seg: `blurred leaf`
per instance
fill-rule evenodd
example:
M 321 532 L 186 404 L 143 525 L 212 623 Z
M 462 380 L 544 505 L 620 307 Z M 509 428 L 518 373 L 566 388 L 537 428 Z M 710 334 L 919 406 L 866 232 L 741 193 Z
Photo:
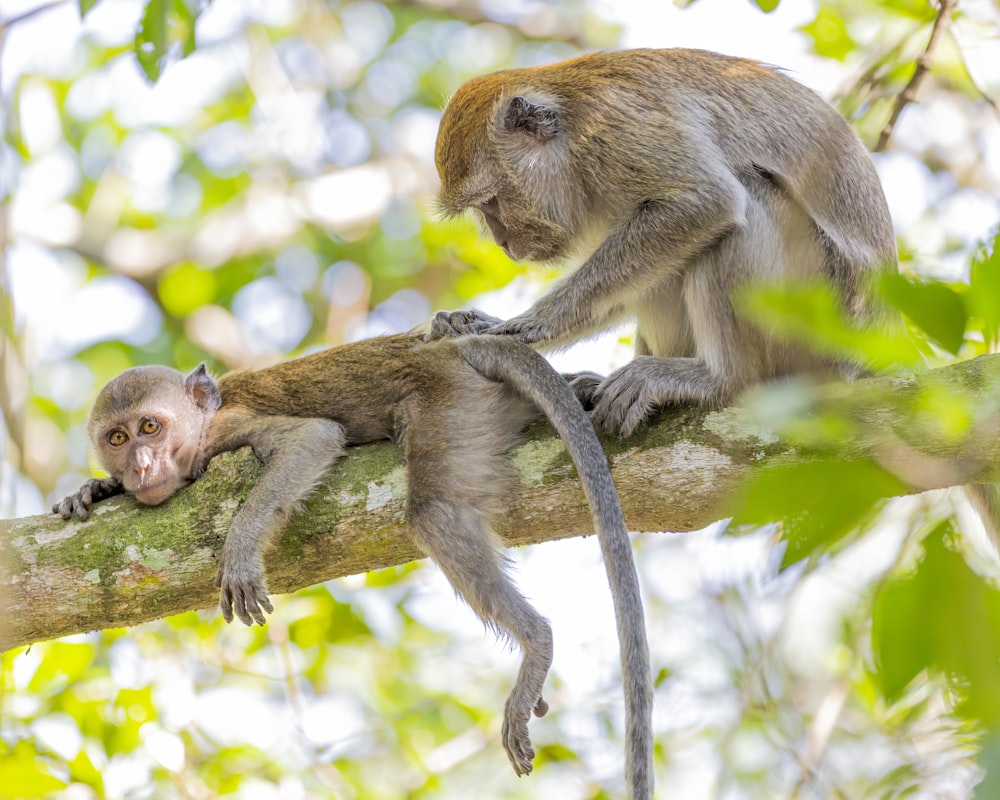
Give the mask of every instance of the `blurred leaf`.
M 881 287 L 883 296 L 934 341 L 950 353 L 957 354 L 963 343 L 967 319 L 966 311 L 962 296 L 942 282 L 914 278 L 898 273 L 884 275 Z
M 870 461 L 820 461 L 802 464 L 762 468 L 748 480 L 733 499 L 729 510 L 737 524 L 764 525 L 780 521 L 784 523 L 784 536 L 788 543 L 782 562 L 783 568 L 812 554 L 821 546 L 828 547 L 856 528 L 863 519 L 871 513 L 879 500 L 905 493 L 907 486 L 893 475 Z
M 872 634 L 874 651 L 883 693 L 890 702 L 897 701 L 914 678 L 926 670 L 947 678 L 964 699 L 959 708 L 959 713 L 990 725 L 1000 722 L 1000 591 L 971 570 L 961 555 L 948 547 L 945 540 L 956 537 L 951 521 L 943 521 L 923 541 L 923 557 L 914 573 L 893 579 L 877 596 L 874 610 Z
M 66 788 L 66 782 L 55 777 L 45 768 L 32 747 L 17 746 L 11 754 L 0 754 L 0 797 L 16 800 L 23 798 L 39 798 L 49 796 L 54 792 Z
M 166 55 L 167 45 L 167 0 L 149 0 L 136 34 L 134 48 L 142 71 L 150 83 L 155 83 L 160 77 Z
M 81 18 L 83 18 L 100 0 L 79 0 L 78 5 Z
M 813 48 L 818 55 L 843 61 L 847 55 L 856 49 L 856 45 L 850 35 L 844 20 L 833 5 L 828 3 L 822 3 L 815 19 L 799 29 L 813 40 Z
M 806 283 L 772 286 L 751 286 L 740 291 L 736 298 L 738 310 L 745 314 L 770 333 L 800 344 L 805 344 L 833 356 L 859 362 L 877 370 L 923 365 L 923 357 L 912 340 L 900 326 L 887 325 L 874 328 L 865 328 L 846 317 L 839 294 L 827 283 Z
M 977 318 L 982 325 L 982 331 L 987 345 L 993 348 L 1000 342 L 1000 233 L 998 233 L 991 246 L 974 259 L 971 266 L 969 291 L 967 297 L 970 316 Z
M 198 308 L 215 302 L 218 296 L 216 275 L 212 271 L 203 269 L 192 263 L 184 263 L 172 268 L 161 277 L 158 287 L 160 299 L 167 312 L 179 318 L 184 318 Z

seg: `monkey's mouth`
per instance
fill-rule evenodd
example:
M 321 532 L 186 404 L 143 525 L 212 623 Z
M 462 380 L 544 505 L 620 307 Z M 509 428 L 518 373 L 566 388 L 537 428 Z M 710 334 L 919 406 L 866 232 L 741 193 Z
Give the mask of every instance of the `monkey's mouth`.
M 142 485 L 130 490 L 137 501 L 145 505 L 154 506 L 161 504 L 176 492 L 183 484 L 179 485 L 175 480 L 168 476 L 167 478 L 158 482 L 150 484 Z

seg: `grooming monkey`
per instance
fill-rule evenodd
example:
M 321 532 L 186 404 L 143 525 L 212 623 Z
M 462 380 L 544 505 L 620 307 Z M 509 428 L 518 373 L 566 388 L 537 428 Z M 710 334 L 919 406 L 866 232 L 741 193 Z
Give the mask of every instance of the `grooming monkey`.
M 268 542 L 348 446 L 390 438 L 403 444 L 409 484 L 405 515 L 416 544 L 441 567 L 451 584 L 487 625 L 514 638 L 524 653 L 516 683 L 506 703 L 502 733 L 504 747 L 518 776 L 531 772 L 534 754 L 527 729 L 530 716 L 548 711 L 541 690 L 552 659 L 552 635 L 548 622 L 524 599 L 507 576 L 487 521 L 500 509 L 516 475 L 507 455 L 525 424 L 542 411 L 562 437 L 580 475 L 597 530 L 614 599 L 626 700 L 626 779 L 632 799 L 652 798 L 651 679 L 642 605 L 629 537 L 605 456 L 591 424 L 568 384 L 536 352 L 512 340 L 463 336 L 425 344 L 415 335 L 396 335 L 336 347 L 257 371 L 236 371 L 214 381 L 201 366 L 186 376 L 173 369 L 155 366 L 131 368 L 111 381 L 99 394 L 88 420 L 89 441 L 110 478 L 93 480 L 52 508 L 64 518 L 87 518 L 90 504 L 125 491 L 146 505 L 157 505 L 200 476 L 214 455 L 249 444 L 265 465 L 264 472 L 234 519 L 224 545 L 216 583 L 224 619 L 263 624 L 272 607 L 265 586 L 262 554 Z
M 848 124 L 816 94 L 771 67 L 696 49 L 597 52 L 547 66 L 505 70 L 470 80 L 460 87 L 443 112 L 436 148 L 441 210 L 451 217 L 473 208 L 510 258 L 547 261 L 577 255 L 584 261 L 524 313 L 504 322 L 475 311 L 440 312 L 428 338 L 461 333 L 495 334 L 546 347 L 563 345 L 630 317 L 637 321 L 635 359 L 605 378 L 587 372 L 571 377 L 581 400 L 593 405 L 595 425 L 628 437 L 659 405 L 685 403 L 721 406 L 749 385 L 790 373 L 851 373 L 853 369 L 776 338 L 736 313 L 732 295 L 741 285 L 825 278 L 834 284 L 849 314 L 861 319 L 871 312 L 865 292 L 880 270 L 895 268 L 894 236 L 887 205 L 872 161 Z

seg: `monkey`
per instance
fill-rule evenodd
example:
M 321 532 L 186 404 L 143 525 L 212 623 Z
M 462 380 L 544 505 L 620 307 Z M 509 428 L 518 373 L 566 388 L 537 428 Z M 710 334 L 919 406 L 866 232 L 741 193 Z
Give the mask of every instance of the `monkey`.
M 460 86 L 443 111 L 435 148 L 440 210 L 447 218 L 471 210 L 512 260 L 559 261 L 575 256 L 583 260 L 525 312 L 504 322 L 477 311 L 438 312 L 427 338 L 473 333 L 503 336 L 543 348 L 561 347 L 632 317 L 636 323 L 635 358 L 606 377 L 587 372 L 568 376 L 599 429 L 628 437 L 659 407 L 679 403 L 721 408 L 748 386 L 790 374 L 856 377 L 864 366 L 828 358 L 777 337 L 740 314 L 734 294 L 748 284 L 824 280 L 834 285 L 846 314 L 860 322 L 879 317 L 871 285 L 896 263 L 894 232 L 885 197 L 871 158 L 849 124 L 818 95 L 774 68 L 743 59 L 694 49 L 641 49 L 587 54 L 551 65 L 503 70 L 472 79 Z
M 273 608 L 267 594 L 262 555 L 269 541 L 349 446 L 390 438 L 402 444 L 408 480 L 405 518 L 416 545 L 442 569 L 449 581 L 487 626 L 517 642 L 523 654 L 515 685 L 505 705 L 502 742 L 517 776 L 531 773 L 534 754 L 528 731 L 530 715 L 543 716 L 549 708 L 541 693 L 552 658 L 551 625 L 520 594 L 508 576 L 490 526 L 514 480 L 513 464 L 506 457 L 526 423 L 543 413 L 562 437 L 580 476 L 598 535 L 614 600 L 626 702 L 626 783 L 632 800 L 652 798 L 652 683 L 640 590 L 625 521 L 604 452 L 592 424 L 566 381 L 536 351 L 515 341 L 488 337 L 457 337 L 426 343 L 414 332 L 342 345 L 262 369 L 231 372 L 215 381 L 202 365 L 187 375 L 165 366 L 135 366 L 112 380 L 100 391 L 87 421 L 88 438 L 108 478 L 88 480 L 79 491 L 53 506 L 54 514 L 87 519 L 91 504 L 124 491 L 144 505 L 156 506 L 199 477 L 216 454 L 249 445 L 266 467 L 226 534 L 216 579 L 224 620 L 263 624 Z

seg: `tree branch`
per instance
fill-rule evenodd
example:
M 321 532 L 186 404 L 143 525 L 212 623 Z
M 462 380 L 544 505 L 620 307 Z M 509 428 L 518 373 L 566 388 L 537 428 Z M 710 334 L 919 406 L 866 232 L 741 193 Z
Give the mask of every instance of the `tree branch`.
M 999 478 L 994 469 L 1000 462 L 1000 354 L 904 378 L 883 377 L 817 389 L 822 407 L 841 409 L 854 421 L 833 445 L 781 439 L 762 427 L 746 409 L 734 407 L 715 412 L 693 409 L 672 409 L 627 442 L 605 440 L 630 529 L 652 531 L 698 529 L 725 515 L 725 500 L 749 470 L 825 458 L 875 458 L 918 490 Z M 234 515 L 259 474 L 259 465 L 249 450 L 219 456 L 202 479 L 157 508 L 142 507 L 128 497 L 98 503 L 89 521 L 64 522 L 54 515 L 0 521 L 0 651 L 35 641 L 88 630 L 128 625 L 216 604 L 216 559 Z M 271 592 L 287 592 L 332 578 L 403 563 L 420 557 L 403 526 L 405 479 L 398 449 L 387 443 L 355 448 L 334 470 L 268 554 L 266 565 Z M 592 533 L 590 514 L 562 444 L 546 425 L 535 425 L 514 455 L 522 481 L 498 530 L 508 545 L 526 544 Z M 931 385 L 947 398 L 967 393 L 979 407 L 993 409 L 967 436 L 959 439 L 921 412 L 923 402 L 907 403 Z
M 952 14 L 958 0 L 939 0 L 939 9 L 933 25 L 929 39 L 924 51 L 917 59 L 914 73 L 904 90 L 897 98 L 889 119 L 884 127 L 874 148 L 874 152 L 881 152 L 886 149 L 900 115 L 907 105 L 916 100 L 922 83 L 932 66 L 935 51 L 941 38 L 950 26 Z

